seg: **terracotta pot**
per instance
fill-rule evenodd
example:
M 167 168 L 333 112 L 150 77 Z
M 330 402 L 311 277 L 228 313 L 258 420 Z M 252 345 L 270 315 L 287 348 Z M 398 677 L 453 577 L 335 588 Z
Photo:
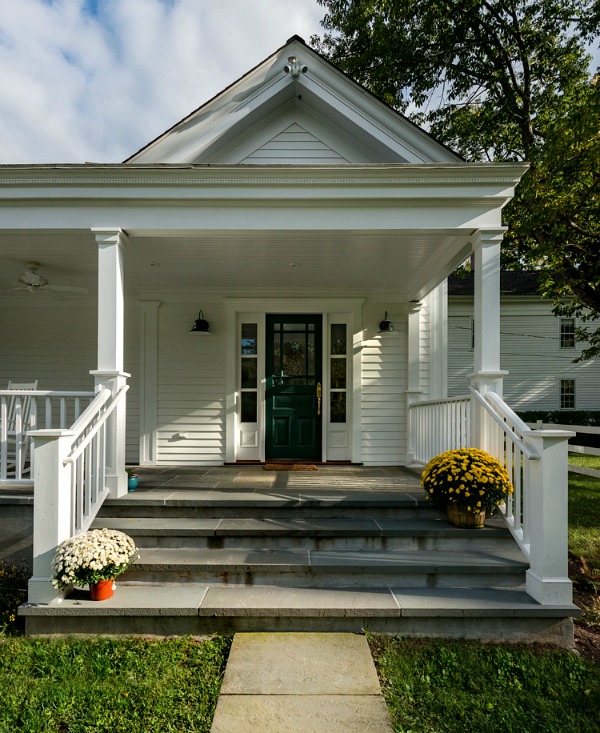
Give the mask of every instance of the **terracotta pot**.
M 485 526 L 486 512 L 484 511 L 475 513 L 464 510 L 455 504 L 449 504 L 447 508 L 448 518 L 450 523 L 455 526 L 463 528 L 481 528 Z
M 90 584 L 90 598 L 94 601 L 100 601 L 109 599 L 113 596 L 116 585 L 114 579 L 109 579 L 107 580 L 102 580 L 95 584 Z

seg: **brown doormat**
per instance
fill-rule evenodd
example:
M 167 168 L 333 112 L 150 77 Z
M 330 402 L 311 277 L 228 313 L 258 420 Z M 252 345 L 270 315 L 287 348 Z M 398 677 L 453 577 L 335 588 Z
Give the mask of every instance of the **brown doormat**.
M 279 471 L 316 471 L 318 470 L 317 466 L 313 464 L 295 463 L 266 463 L 264 466 L 264 470 Z

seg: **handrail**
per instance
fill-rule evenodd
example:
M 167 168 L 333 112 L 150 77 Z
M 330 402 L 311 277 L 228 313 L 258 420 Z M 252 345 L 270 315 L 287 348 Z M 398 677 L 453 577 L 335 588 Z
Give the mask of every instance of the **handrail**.
M 92 421 L 95 415 L 99 410 L 110 398 L 112 393 L 110 389 L 104 387 L 98 392 L 93 400 L 83 413 L 76 420 L 69 430 L 76 433 L 82 432 Z
M 86 435 L 84 439 L 74 447 L 69 456 L 64 459 L 63 464 L 65 465 L 74 463 L 83 452 L 104 424 L 129 389 L 129 385 L 124 385 L 118 392 L 108 408 L 102 414 L 92 428 Z M 98 402 L 98 408 L 102 407 L 111 396 L 111 392 L 107 387 L 102 391 L 109 394 L 104 399 Z M 85 427 L 89 425 L 95 417 L 99 414 L 99 409 L 85 421 Z M 85 416 L 85 411 L 77 422 L 73 425 L 72 430 L 74 431 L 78 421 Z M 86 412 L 90 411 L 96 400 L 87 408 Z M 73 443 L 77 443 L 77 437 L 75 437 Z M 82 433 L 84 428 L 78 432 Z
M 489 409 L 492 405 L 500 410 L 502 405 L 504 405 L 503 401 L 497 402 L 498 396 L 493 393 L 489 393 L 484 397 L 479 391 L 472 387 L 469 388 L 471 392 L 478 402 L 484 406 L 488 415 L 494 420 L 519 448 L 530 460 L 539 460 L 540 456 L 533 450 L 527 446 L 526 442 L 514 432 L 512 428 L 499 416 L 495 409 Z M 508 412 L 513 412 L 508 408 L 508 410 L 502 410 L 507 421 L 512 419 Z M 525 430 L 529 431 L 529 428 L 513 413 L 517 421 L 522 423 Z M 493 394 L 497 399 L 490 398 Z M 514 427 L 521 429 L 518 424 Z
M 462 396 L 457 396 L 446 398 L 418 401 L 409 405 L 410 409 L 416 408 L 420 408 L 425 406 L 446 404 L 454 402 L 461 402 L 467 399 L 469 399 L 469 395 L 460 395 Z
M 5 396 L 21 396 L 44 397 L 94 397 L 96 393 L 92 391 L 72 391 L 50 390 L 24 390 L 14 389 L 10 390 L 4 389 L 0 389 L 0 397 Z

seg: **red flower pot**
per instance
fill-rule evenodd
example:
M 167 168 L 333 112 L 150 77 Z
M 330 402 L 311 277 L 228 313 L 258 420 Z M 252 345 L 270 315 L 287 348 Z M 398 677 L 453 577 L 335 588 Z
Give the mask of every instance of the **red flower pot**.
M 114 579 L 110 579 L 99 581 L 98 583 L 90 585 L 90 598 L 94 601 L 100 601 L 109 599 L 114 595 L 115 585 Z

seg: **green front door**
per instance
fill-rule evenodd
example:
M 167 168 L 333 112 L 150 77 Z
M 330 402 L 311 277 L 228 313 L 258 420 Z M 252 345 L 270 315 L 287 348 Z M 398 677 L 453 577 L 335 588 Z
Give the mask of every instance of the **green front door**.
M 266 459 L 297 459 L 320 460 L 322 455 L 321 442 L 322 318 L 317 315 L 266 315 Z

